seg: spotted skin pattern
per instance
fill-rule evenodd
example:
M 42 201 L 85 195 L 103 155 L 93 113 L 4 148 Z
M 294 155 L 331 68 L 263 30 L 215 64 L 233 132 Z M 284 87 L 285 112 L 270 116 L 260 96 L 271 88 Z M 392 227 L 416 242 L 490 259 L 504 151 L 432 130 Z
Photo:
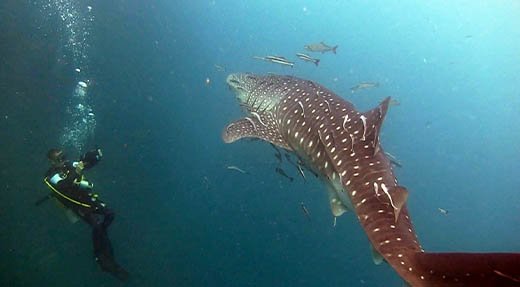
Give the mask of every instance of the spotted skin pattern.
M 320 174 L 320 178 L 330 187 L 329 198 L 333 214 L 338 217 L 345 211 L 352 208 L 375 250 L 411 286 L 520 286 L 520 253 L 425 253 L 418 241 L 406 207 L 407 189 L 399 185 L 389 160 L 383 151 L 379 139 L 379 133 L 391 98 L 386 99 L 377 107 L 364 113 L 358 112 L 352 104 L 342 99 L 326 88 L 314 82 L 289 76 L 240 74 L 230 74 L 226 81 L 249 116 L 227 125 L 222 135 L 224 142 L 229 143 L 245 137 L 255 137 L 272 143 L 295 153 Z

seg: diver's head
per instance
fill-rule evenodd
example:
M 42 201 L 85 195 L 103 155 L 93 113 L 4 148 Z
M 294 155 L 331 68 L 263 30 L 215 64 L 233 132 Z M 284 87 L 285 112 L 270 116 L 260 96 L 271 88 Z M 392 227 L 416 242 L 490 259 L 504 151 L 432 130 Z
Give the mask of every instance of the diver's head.
M 65 162 L 65 156 L 64 151 L 56 148 L 53 148 L 48 151 L 47 156 L 52 165 L 56 166 L 61 165 Z

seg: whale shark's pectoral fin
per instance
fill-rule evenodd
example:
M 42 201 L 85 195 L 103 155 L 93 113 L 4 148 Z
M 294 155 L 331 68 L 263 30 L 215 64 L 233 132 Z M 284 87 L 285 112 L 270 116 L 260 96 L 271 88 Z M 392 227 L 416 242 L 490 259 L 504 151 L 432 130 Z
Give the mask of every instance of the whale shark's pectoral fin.
M 251 117 L 246 117 L 233 122 L 226 126 L 222 134 L 222 138 L 225 143 L 231 143 L 240 139 L 249 137 L 256 138 L 269 142 L 279 147 L 292 151 L 292 149 L 285 141 L 277 128 L 274 120 L 270 115 L 254 113 Z
M 340 216 L 344 213 L 349 210 L 341 201 L 337 194 L 336 193 L 333 189 L 329 187 L 328 192 L 331 211 L 334 217 L 338 217 Z
M 374 248 L 372 244 L 370 244 L 371 254 L 372 252 L 372 257 L 374 264 L 379 265 L 385 261 L 384 257 Z

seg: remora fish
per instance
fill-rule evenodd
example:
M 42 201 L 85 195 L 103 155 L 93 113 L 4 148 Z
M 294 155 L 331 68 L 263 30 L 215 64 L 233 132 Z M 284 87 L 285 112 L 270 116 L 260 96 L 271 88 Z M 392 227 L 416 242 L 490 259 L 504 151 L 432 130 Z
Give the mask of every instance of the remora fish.
M 328 187 L 330 204 L 334 215 L 339 216 L 348 209 L 353 210 L 372 245 L 375 253 L 380 255 L 410 286 L 520 286 L 520 253 L 430 253 L 423 250 L 414 231 L 406 205 L 407 189 L 399 185 L 379 141 L 379 134 L 391 98 L 385 99 L 378 107 L 363 113 L 357 111 L 352 104 L 344 100 L 326 88 L 314 82 L 293 77 L 272 75 L 264 76 L 248 74 L 230 74 L 226 82 L 235 93 L 238 101 L 247 106 L 247 112 L 258 112 L 259 118 L 251 117 L 256 125 L 244 118 L 233 122 L 224 129 L 222 137 L 227 144 L 246 137 L 256 137 L 293 152 L 308 162 L 319 174 Z
M 311 216 L 309 211 L 306 206 L 304 202 L 302 202 L 304 201 L 300 202 L 300 206 L 302 210 L 302 211 L 307 219 L 310 221 L 311 220 Z
M 295 63 L 288 60 L 284 57 L 280 56 L 267 56 L 263 57 L 257 56 L 253 56 L 254 59 L 257 59 L 266 61 L 279 64 L 288 66 L 293 67 Z
M 234 170 L 239 172 L 243 174 L 247 174 L 247 172 L 236 166 L 227 166 L 226 168 L 230 170 Z
M 356 85 L 351 88 L 351 93 L 354 93 L 361 90 L 370 89 L 375 88 L 379 86 L 379 83 L 377 82 L 362 82 Z
M 288 175 L 287 174 L 282 168 L 278 167 L 276 167 L 275 171 L 282 176 L 288 179 L 289 179 L 289 181 L 293 182 L 294 180 L 294 178 Z
M 448 215 L 448 210 L 442 208 L 438 208 L 439 212 L 445 215 Z
M 288 162 L 296 168 L 302 177 L 305 182 L 306 182 L 306 177 L 302 167 L 298 162 L 298 164 L 293 162 L 289 153 L 285 153 L 285 156 Z
M 319 52 L 324 53 L 330 51 L 331 51 L 335 54 L 336 54 L 336 50 L 338 47 L 338 45 L 334 46 L 330 46 L 326 44 L 323 41 L 319 43 L 309 44 L 304 46 L 305 49 L 312 52 Z
M 296 53 L 296 56 L 304 61 L 309 62 L 311 62 L 314 63 L 317 67 L 321 59 L 314 58 L 309 56 L 309 55 L 301 53 Z
M 395 156 L 388 152 L 385 152 L 385 153 L 387 157 L 393 165 L 394 165 L 400 168 L 402 167 L 402 164 L 400 162 Z M 390 100 L 390 102 L 389 105 L 391 102 Z

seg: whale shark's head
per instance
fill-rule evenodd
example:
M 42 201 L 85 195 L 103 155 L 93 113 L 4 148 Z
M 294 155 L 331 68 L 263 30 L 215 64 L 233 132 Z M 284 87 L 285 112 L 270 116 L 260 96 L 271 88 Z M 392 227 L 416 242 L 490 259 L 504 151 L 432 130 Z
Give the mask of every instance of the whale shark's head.
M 265 76 L 261 76 L 244 73 L 234 73 L 236 74 L 231 74 L 227 77 L 226 81 L 230 88 L 235 94 L 240 104 L 250 112 L 261 112 L 270 111 L 276 107 L 285 94 L 283 82 L 281 77 Z
M 237 98 L 240 102 L 245 102 L 249 96 L 249 95 L 256 85 L 257 79 L 256 77 L 248 74 L 242 73 L 234 73 L 236 74 L 231 74 L 227 77 L 226 81 L 231 90 L 236 94 Z

